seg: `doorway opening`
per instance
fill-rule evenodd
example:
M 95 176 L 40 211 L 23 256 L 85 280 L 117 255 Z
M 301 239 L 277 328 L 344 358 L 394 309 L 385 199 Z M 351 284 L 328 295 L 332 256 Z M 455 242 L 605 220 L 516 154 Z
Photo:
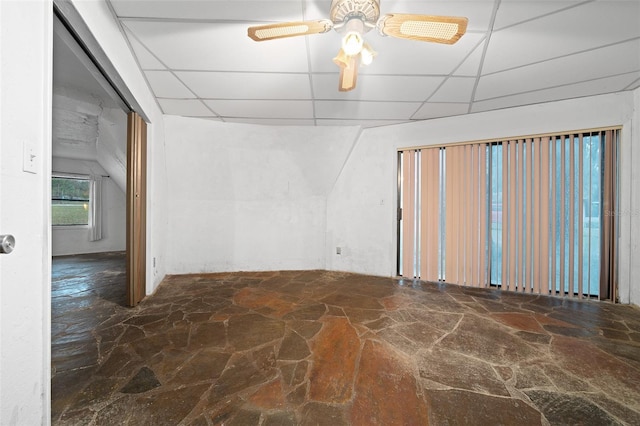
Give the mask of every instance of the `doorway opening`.
M 98 325 L 108 327 L 110 317 L 139 303 L 145 295 L 146 253 L 146 122 L 136 111 L 140 107 L 121 93 L 128 91 L 112 81 L 123 81 L 113 76 L 114 69 L 102 66 L 89 46 L 98 46 L 95 40 L 86 43 L 85 38 L 90 36 L 77 12 L 65 2 L 54 2 L 53 49 L 52 142 L 52 224 L 52 317 L 51 338 L 52 392 L 58 401 L 61 393 L 72 391 L 74 383 L 82 383 L 82 374 L 90 374 L 111 343 L 106 339 L 97 340 L 91 331 Z M 52 419 L 59 414 L 59 408 L 52 404 Z M 114 339 L 119 336 L 114 328 Z

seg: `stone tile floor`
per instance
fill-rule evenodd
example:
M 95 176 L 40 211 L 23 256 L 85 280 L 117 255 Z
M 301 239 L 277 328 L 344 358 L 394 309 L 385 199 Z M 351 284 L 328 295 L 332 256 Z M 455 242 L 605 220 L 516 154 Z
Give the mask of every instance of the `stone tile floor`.
M 121 254 L 55 258 L 53 264 L 52 321 L 52 423 L 58 425 L 427 425 L 640 424 L 640 311 L 639 307 L 551 298 L 326 271 L 231 273 L 166 277 L 155 293 L 135 308 L 124 308 L 124 261 Z

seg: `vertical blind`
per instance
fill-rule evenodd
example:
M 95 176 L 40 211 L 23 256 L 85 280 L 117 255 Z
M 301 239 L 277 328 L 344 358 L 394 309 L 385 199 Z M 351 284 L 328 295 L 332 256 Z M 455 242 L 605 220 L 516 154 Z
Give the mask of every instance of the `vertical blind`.
M 616 259 L 617 158 L 620 128 L 465 144 L 407 149 L 399 152 L 399 213 L 398 275 L 476 287 L 499 286 L 503 289 L 531 293 L 615 299 Z

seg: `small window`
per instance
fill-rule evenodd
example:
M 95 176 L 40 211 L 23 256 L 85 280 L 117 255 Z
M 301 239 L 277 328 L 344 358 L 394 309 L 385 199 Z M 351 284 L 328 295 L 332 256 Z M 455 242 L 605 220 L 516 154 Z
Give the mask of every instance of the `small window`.
M 90 180 L 86 178 L 52 177 L 52 225 L 57 226 L 68 226 L 89 225 L 90 191 Z

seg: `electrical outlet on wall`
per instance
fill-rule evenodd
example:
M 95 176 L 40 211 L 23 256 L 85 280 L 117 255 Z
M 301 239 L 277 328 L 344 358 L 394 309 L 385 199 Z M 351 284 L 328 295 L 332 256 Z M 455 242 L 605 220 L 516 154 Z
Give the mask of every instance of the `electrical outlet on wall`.
M 336 253 L 337 255 L 341 255 L 341 247 L 336 247 Z

